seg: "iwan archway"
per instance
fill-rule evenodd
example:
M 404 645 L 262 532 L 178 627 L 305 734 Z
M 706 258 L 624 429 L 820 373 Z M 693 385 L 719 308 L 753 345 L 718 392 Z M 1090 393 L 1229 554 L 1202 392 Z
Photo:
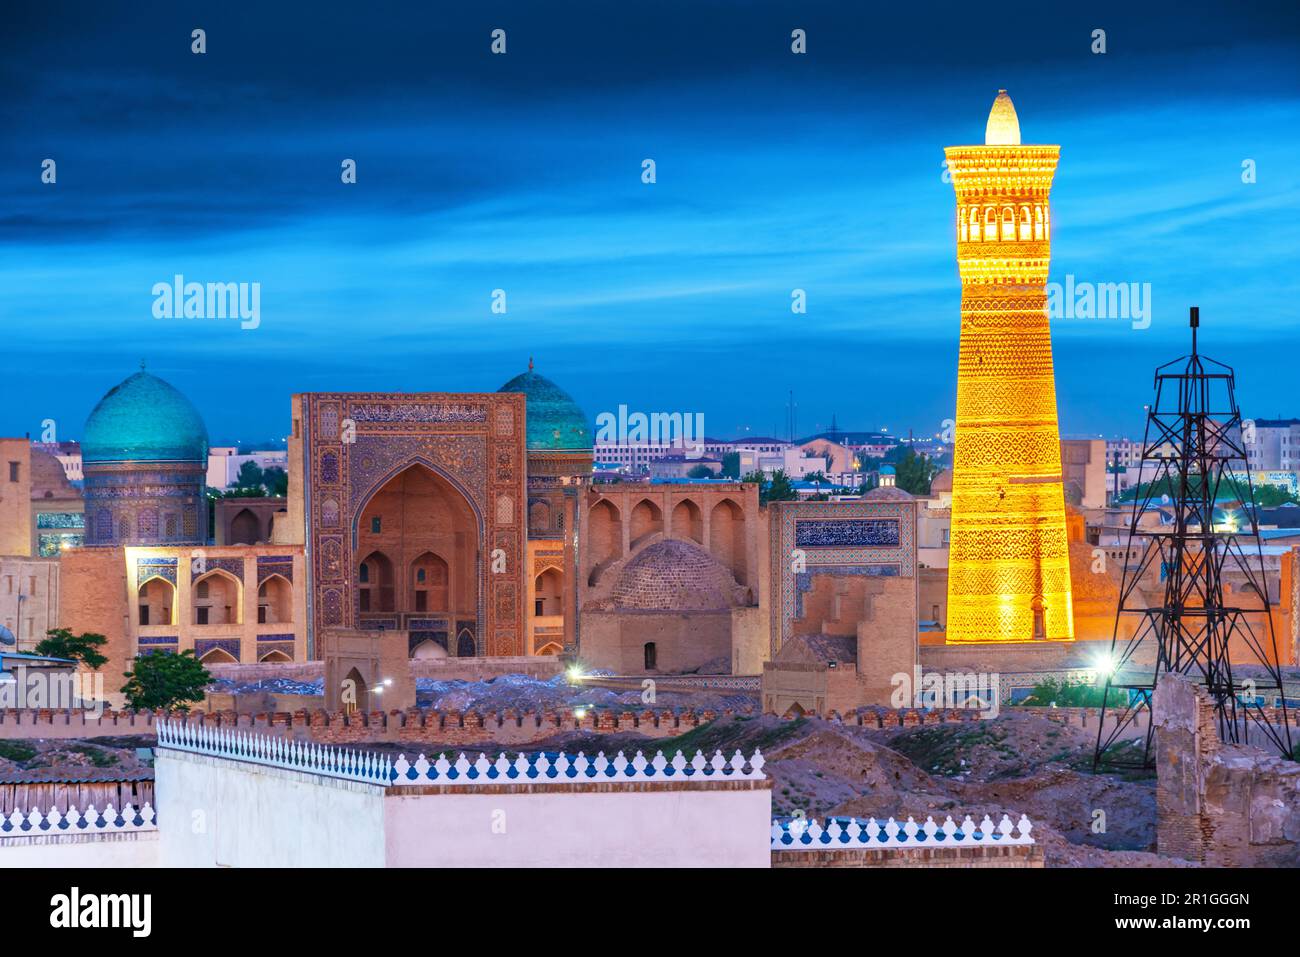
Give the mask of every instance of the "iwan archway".
M 354 525 L 354 555 L 361 556 L 354 571 L 354 612 L 358 628 L 417 632 L 442 631 L 456 635 L 467 629 L 477 637 L 484 566 L 481 543 L 481 521 L 471 501 L 458 487 L 434 469 L 415 462 L 382 481 L 360 507 Z

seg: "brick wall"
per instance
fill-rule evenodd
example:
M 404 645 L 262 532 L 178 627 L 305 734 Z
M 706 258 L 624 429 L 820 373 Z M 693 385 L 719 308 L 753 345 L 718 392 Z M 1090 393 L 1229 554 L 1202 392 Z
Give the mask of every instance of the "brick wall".
M 1044 864 L 1042 848 L 1036 844 L 1005 847 L 851 849 L 775 850 L 771 852 L 772 868 L 966 868 L 974 867 L 1017 868 L 1043 868 Z
M 1300 764 L 1272 755 L 1254 747 L 1227 745 L 1219 739 L 1213 702 L 1201 686 L 1182 676 L 1163 676 L 1157 687 L 1153 710 L 1156 729 L 1157 793 L 1157 852 L 1218 867 L 1300 866 Z

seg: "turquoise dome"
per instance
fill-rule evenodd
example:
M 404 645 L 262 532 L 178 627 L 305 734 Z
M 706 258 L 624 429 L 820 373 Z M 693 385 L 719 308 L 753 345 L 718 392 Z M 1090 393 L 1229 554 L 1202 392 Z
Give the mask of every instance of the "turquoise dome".
M 208 436 L 199 413 L 186 397 L 167 382 L 141 370 L 113 388 L 103 397 L 87 419 L 81 444 L 83 462 L 207 462 Z
M 497 391 L 504 393 L 522 393 L 526 396 L 527 446 L 528 450 L 555 451 L 591 451 L 593 447 L 592 434 L 585 415 L 571 396 L 548 379 L 533 371 L 530 364 L 529 370 L 506 383 Z

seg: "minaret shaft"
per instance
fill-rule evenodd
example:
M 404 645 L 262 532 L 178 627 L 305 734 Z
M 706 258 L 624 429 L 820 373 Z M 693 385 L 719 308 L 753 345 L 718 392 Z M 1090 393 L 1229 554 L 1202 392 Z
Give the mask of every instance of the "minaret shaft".
M 951 147 L 945 150 L 957 197 L 957 247 L 962 294 L 948 590 L 947 642 L 1073 640 L 1071 587 L 1051 341 L 1045 290 L 1050 254 L 1049 192 L 1059 153 L 1057 146 L 1021 146 L 1013 108 L 1003 92 L 993 114 L 1009 112 L 1009 119 L 998 118 L 998 145 Z

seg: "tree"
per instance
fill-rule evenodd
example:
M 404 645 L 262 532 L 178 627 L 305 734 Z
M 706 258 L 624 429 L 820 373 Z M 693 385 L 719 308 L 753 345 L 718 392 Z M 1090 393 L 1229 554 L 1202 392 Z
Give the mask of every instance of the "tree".
M 195 657 L 191 648 L 178 654 L 162 651 L 136 657 L 132 671 L 123 674 L 127 680 L 120 690 L 126 697 L 131 709 L 140 710 L 173 709 L 183 711 L 189 711 L 189 703 L 203 701 L 207 687 L 213 680 L 211 675 Z
M 723 455 L 722 461 L 721 476 L 727 478 L 738 479 L 740 476 L 740 456 L 739 452 L 728 452 Z
M 262 471 L 262 482 L 267 496 L 283 497 L 287 496 L 288 488 L 288 476 L 285 470 L 276 466 L 271 466 Z
M 757 484 L 759 488 L 760 504 L 766 504 L 772 501 L 781 501 L 794 500 L 798 498 L 798 494 L 783 469 L 773 471 L 770 481 L 761 471 L 756 471 L 746 474 L 742 480 L 744 483 Z
M 35 648 L 35 654 L 51 657 L 71 659 L 80 661 L 93 670 L 97 670 L 109 660 L 99 652 L 98 648 L 106 644 L 107 640 L 105 636 L 97 633 L 85 633 L 75 636 L 69 629 L 63 628 L 47 630 L 45 638 Z
M 714 477 L 714 473 L 709 466 L 702 464 L 697 464 L 690 469 L 687 473 L 687 477 L 693 479 L 710 478 Z
M 923 454 L 918 456 L 910 446 L 899 458 L 896 465 L 896 486 L 915 495 L 929 495 L 932 480 L 941 468 Z
M 250 460 L 243 462 L 233 486 L 237 489 L 253 489 L 262 490 L 264 478 L 263 471 L 255 461 Z

